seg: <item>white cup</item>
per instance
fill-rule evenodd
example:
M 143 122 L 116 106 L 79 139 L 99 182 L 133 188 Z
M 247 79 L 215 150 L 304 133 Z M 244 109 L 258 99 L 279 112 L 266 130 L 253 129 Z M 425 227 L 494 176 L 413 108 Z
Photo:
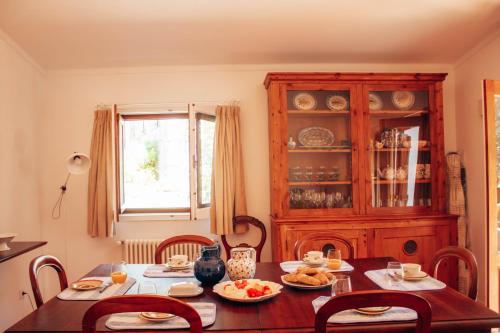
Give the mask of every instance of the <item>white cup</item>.
M 188 256 L 186 255 L 182 255 L 182 254 L 180 255 L 173 255 L 168 261 L 170 265 L 175 266 L 181 266 L 187 264 L 188 260 Z
M 410 263 L 404 263 L 403 266 L 404 274 L 407 276 L 415 276 L 419 274 L 421 270 L 421 266 L 420 264 Z
M 304 259 L 304 261 L 314 262 L 318 262 L 323 260 L 323 252 L 321 251 L 309 251 L 305 254 Z

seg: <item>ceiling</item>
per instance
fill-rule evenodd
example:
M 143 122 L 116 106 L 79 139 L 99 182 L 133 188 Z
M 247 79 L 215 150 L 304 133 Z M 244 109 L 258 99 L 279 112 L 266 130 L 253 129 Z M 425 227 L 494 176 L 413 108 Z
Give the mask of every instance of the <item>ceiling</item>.
M 0 0 L 0 29 L 6 33 L 45 69 L 62 69 L 108 67 L 219 64 L 302 63 L 453 63 L 480 41 L 500 27 L 500 0 L 252 0 Z

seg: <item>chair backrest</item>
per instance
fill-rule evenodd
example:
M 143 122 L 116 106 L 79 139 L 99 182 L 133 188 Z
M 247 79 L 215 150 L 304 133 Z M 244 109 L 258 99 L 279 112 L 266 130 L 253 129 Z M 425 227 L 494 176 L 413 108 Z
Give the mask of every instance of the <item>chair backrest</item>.
M 335 233 L 331 232 L 313 232 L 315 233 L 310 233 L 298 239 L 295 244 L 294 250 L 295 260 L 301 260 L 305 252 L 312 250 L 321 251 L 325 252 L 331 248 L 336 248 L 340 250 L 344 259 L 352 259 L 355 255 L 353 246 L 350 241 Z
M 430 268 L 429 272 L 437 279 L 439 266 L 442 260 L 448 258 L 458 258 L 464 261 L 468 270 L 469 274 L 469 286 L 467 294 L 468 297 L 476 301 L 477 295 L 477 276 L 478 272 L 476 259 L 473 253 L 469 250 L 465 248 L 456 246 L 450 246 L 441 249 L 436 252 L 431 261 Z
M 169 238 L 161 242 L 157 247 L 155 251 L 155 264 L 162 264 L 162 254 L 165 249 L 171 246 L 178 244 L 193 244 L 198 245 L 198 248 L 201 248 L 201 246 L 206 246 L 213 245 L 214 241 L 208 238 L 202 236 L 196 235 L 181 235 Z M 184 254 L 188 255 L 188 253 L 176 253 L 179 254 Z M 197 259 L 195 258 L 190 258 L 190 260 Z
M 38 282 L 38 274 L 40 269 L 44 267 L 50 267 L 54 269 L 58 274 L 61 291 L 67 288 L 68 284 L 66 274 L 61 262 L 55 257 L 50 255 L 43 255 L 35 258 L 30 262 L 29 269 L 29 274 L 33 293 L 37 307 L 39 307 L 44 304 Z
M 232 246 L 227 242 L 226 235 L 221 235 L 221 240 L 226 252 L 226 256 L 228 261 L 230 258 L 230 249 L 237 247 L 253 247 L 256 251 L 256 261 L 260 263 L 261 257 L 261 253 L 267 237 L 266 229 L 263 223 L 259 220 L 251 216 L 241 215 L 243 216 L 235 216 L 233 219 L 233 226 L 248 224 L 252 225 L 260 229 L 261 235 L 260 241 L 257 246 L 252 246 L 246 243 L 241 243 L 235 246 Z
M 380 290 L 373 290 L 369 291 L 362 291 L 342 294 L 331 299 L 320 308 L 317 313 L 315 319 L 315 333 L 326 333 L 327 323 L 328 319 L 334 314 L 346 310 L 363 307 L 394 306 L 409 308 L 415 310 L 418 316 L 416 328 L 416 333 L 425 333 L 430 332 L 430 327 L 432 314 L 430 304 L 423 298 L 417 295 L 404 292 Z
M 94 333 L 96 330 L 96 322 L 100 317 L 114 313 L 135 312 L 157 312 L 170 313 L 183 318 L 187 320 L 190 325 L 190 333 L 202 333 L 202 324 L 201 319 L 197 311 L 189 305 L 181 301 L 166 296 L 150 295 L 126 295 L 124 296 L 116 296 L 107 298 L 99 301 L 92 305 L 85 313 L 82 322 L 82 333 Z

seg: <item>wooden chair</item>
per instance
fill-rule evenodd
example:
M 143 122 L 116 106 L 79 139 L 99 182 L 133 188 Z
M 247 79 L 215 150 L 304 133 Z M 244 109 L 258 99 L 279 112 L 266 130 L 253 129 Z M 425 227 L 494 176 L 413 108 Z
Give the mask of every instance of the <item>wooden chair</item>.
M 114 313 L 135 312 L 161 312 L 174 314 L 187 320 L 190 326 L 190 333 L 202 333 L 202 324 L 201 319 L 197 311 L 189 305 L 183 302 L 170 297 L 153 295 L 126 295 L 124 296 L 116 296 L 107 298 L 99 301 L 91 306 L 85 313 L 82 322 L 82 333 L 92 333 L 96 332 L 96 322 L 100 317 Z
M 416 330 L 417 333 L 426 333 L 431 331 L 430 328 L 432 313 L 430 305 L 427 300 L 417 295 L 409 293 L 396 291 L 374 290 L 369 291 L 364 291 L 347 293 L 336 296 L 331 299 L 320 308 L 317 313 L 315 319 L 315 333 L 327 333 L 327 320 L 334 314 L 346 310 L 363 307 L 388 306 L 395 306 L 409 308 L 415 310 L 418 315 Z M 380 332 L 384 332 L 384 328 L 380 328 Z
M 213 245 L 214 241 L 208 238 L 202 236 L 196 235 L 180 235 L 173 237 L 169 238 L 161 242 L 157 247 L 155 251 L 155 264 L 162 264 L 162 254 L 166 248 L 180 244 L 193 244 L 197 245 L 197 251 L 188 251 L 188 253 L 182 253 L 182 248 L 180 253 L 176 254 L 185 254 L 189 256 L 189 260 L 193 260 L 196 259 L 193 252 L 199 253 L 200 246 L 206 246 Z
M 448 258 L 456 258 L 460 259 L 464 261 L 469 272 L 469 286 L 467 296 L 473 300 L 476 300 L 477 296 L 477 276 L 478 272 L 476 259 L 473 253 L 469 250 L 465 248 L 456 246 L 450 246 L 441 249 L 435 253 L 431 261 L 429 272 L 437 279 L 439 266 L 442 260 Z
M 260 263 L 261 257 L 261 253 L 267 237 L 266 229 L 263 223 L 259 220 L 251 216 L 241 215 L 243 216 L 237 216 L 233 218 L 233 225 L 235 226 L 237 225 L 250 224 L 260 229 L 261 233 L 261 238 L 259 243 L 255 247 L 250 245 L 246 243 L 241 243 L 235 246 L 229 245 L 226 238 L 226 235 L 222 235 L 221 238 L 222 243 L 225 249 L 227 260 L 231 259 L 230 258 L 230 249 L 237 247 L 253 247 L 256 251 L 256 261 Z
M 30 262 L 29 269 L 29 273 L 31 284 L 32 289 L 35 301 L 38 308 L 44 304 L 43 300 L 39 286 L 38 281 L 38 274 L 41 268 L 46 267 L 50 267 L 54 269 L 58 274 L 61 291 L 67 288 L 68 284 L 66 274 L 61 262 L 55 257 L 50 255 L 43 255 L 35 258 Z
M 318 232 L 316 233 L 310 233 L 298 239 L 295 244 L 294 249 L 295 260 L 301 260 L 305 252 L 309 250 L 320 250 L 325 252 L 330 248 L 338 248 L 341 252 L 344 257 L 347 251 L 348 256 L 342 259 L 354 258 L 354 249 L 353 245 L 349 241 L 335 233 L 329 232 Z

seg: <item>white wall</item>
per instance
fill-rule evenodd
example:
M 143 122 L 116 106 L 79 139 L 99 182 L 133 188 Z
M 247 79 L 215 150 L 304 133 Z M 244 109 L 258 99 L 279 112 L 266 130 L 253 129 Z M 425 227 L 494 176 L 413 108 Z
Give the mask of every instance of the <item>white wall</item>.
M 62 218 L 58 221 L 50 219 L 50 211 L 58 193 L 58 187 L 65 177 L 64 158 L 73 151 L 88 152 L 92 127 L 93 111 L 98 103 L 154 103 L 188 101 L 217 101 L 240 99 L 242 111 L 241 118 L 248 207 L 248 213 L 260 219 L 269 227 L 269 178 L 267 104 L 266 92 L 262 83 L 267 71 L 366 71 L 447 72 L 451 69 L 447 66 L 427 65 L 402 65 L 394 66 L 373 64 L 353 65 L 326 65 L 252 66 L 147 68 L 49 72 L 44 87 L 45 106 L 40 124 L 41 182 L 41 210 L 43 238 L 49 240 L 48 251 L 62 258 L 68 269 L 69 279 L 75 279 L 99 263 L 120 259 L 120 249 L 114 240 L 92 239 L 86 235 L 86 196 L 87 176 L 76 176 L 71 178 L 63 208 Z M 209 234 L 208 220 L 193 223 L 179 222 L 131 222 L 118 224 L 118 238 L 163 238 L 178 233 Z M 445 98 L 446 150 L 455 150 L 454 78 L 452 72 L 446 80 L 444 90 Z M 263 260 L 270 260 L 270 237 L 263 252 Z
M 477 258 L 479 266 L 479 299 L 485 301 L 486 271 L 486 233 L 487 227 L 486 204 L 486 163 L 484 139 L 485 134 L 484 127 L 483 94 L 482 84 L 484 79 L 500 80 L 500 36 L 492 40 L 462 61 L 456 68 L 456 110 L 457 136 L 457 147 L 462 154 L 467 173 L 468 205 L 468 219 L 471 248 Z
M 38 154 L 37 150 L 38 124 L 38 113 L 40 109 L 39 89 L 42 78 L 40 71 L 4 36 L 0 33 L 0 116 L 2 128 L 0 134 L 0 233 L 13 232 L 18 234 L 15 240 L 24 241 L 33 241 L 40 240 L 41 227 L 38 212 Z M 20 290 L 31 291 L 28 275 L 28 265 L 31 258 L 42 253 L 39 249 L 0 264 L 0 310 L 0 331 L 4 330 L 30 312 L 31 308 L 28 299 L 19 298 Z

